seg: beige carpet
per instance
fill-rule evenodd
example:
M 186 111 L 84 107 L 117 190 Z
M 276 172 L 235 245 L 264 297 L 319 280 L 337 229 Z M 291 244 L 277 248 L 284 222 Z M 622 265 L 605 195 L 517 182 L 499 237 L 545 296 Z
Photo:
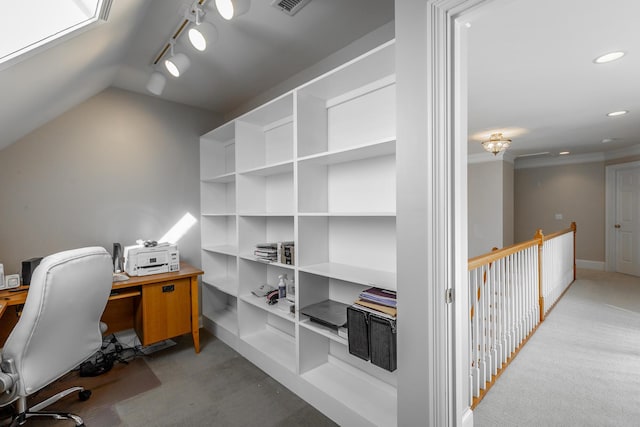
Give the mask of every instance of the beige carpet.
M 497 426 L 640 426 L 640 278 L 620 274 L 582 270 L 571 287 L 474 411 L 474 426 Z

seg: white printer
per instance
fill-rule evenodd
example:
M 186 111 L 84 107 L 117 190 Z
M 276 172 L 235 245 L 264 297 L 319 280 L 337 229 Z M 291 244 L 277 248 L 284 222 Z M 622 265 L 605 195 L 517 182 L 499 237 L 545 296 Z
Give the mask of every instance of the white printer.
M 136 245 L 130 246 L 126 246 L 124 250 L 124 261 L 126 273 L 130 276 L 142 276 L 170 272 L 176 272 L 180 270 L 179 253 L 177 245 L 168 243 L 160 243 L 155 246 Z

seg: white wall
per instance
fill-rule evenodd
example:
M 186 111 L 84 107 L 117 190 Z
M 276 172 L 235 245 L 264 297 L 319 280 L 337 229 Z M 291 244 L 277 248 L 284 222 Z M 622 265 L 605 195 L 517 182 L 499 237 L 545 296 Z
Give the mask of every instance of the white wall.
M 494 247 L 501 248 L 513 244 L 514 204 L 514 174 L 513 164 L 502 160 L 493 160 L 479 163 L 469 163 L 468 168 L 468 249 L 470 258 L 490 252 Z
M 7 273 L 18 272 L 21 260 L 36 256 L 43 256 L 61 250 L 88 245 L 101 245 L 111 252 L 113 241 L 131 245 L 137 238 L 157 239 L 187 212 L 199 217 L 199 136 L 217 125 L 221 120 L 214 113 L 118 89 L 108 89 L 34 131 L 12 145 L 0 151 L 0 197 L 2 214 L 0 224 L 0 259 Z M 179 244 L 182 259 L 199 266 L 199 229 L 195 226 Z

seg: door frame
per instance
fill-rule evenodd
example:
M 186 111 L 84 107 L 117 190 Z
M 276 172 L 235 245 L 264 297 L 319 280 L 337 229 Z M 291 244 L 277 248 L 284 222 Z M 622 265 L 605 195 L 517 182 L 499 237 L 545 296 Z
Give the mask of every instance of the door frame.
M 395 0 L 397 113 L 397 258 L 398 304 L 402 306 L 402 319 L 398 324 L 398 425 L 453 426 L 471 427 L 473 423 L 469 394 L 469 319 L 467 231 L 467 151 L 468 143 L 467 120 L 467 45 L 465 20 L 477 14 L 490 13 L 491 6 L 501 5 L 512 0 Z M 454 292 L 454 304 L 445 302 L 448 289 Z
M 605 271 L 616 272 L 616 230 L 614 226 L 616 215 L 616 193 L 617 187 L 616 178 L 616 174 L 619 170 L 636 168 L 640 168 L 640 160 L 631 162 L 609 165 L 605 167 L 606 184 L 605 185 Z

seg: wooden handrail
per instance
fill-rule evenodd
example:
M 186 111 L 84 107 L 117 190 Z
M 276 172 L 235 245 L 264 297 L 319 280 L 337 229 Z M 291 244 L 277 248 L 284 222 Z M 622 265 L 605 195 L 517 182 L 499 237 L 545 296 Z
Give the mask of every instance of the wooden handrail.
M 570 227 L 544 236 L 544 241 L 547 241 L 565 234 L 574 232 L 575 229 L 572 227 Z M 575 221 L 574 223 L 571 224 L 575 224 Z
M 525 249 L 539 244 L 539 240 L 533 238 L 533 240 L 522 242 L 497 250 L 495 250 L 489 253 L 468 259 L 468 270 L 471 271 L 483 265 L 489 264 Z

